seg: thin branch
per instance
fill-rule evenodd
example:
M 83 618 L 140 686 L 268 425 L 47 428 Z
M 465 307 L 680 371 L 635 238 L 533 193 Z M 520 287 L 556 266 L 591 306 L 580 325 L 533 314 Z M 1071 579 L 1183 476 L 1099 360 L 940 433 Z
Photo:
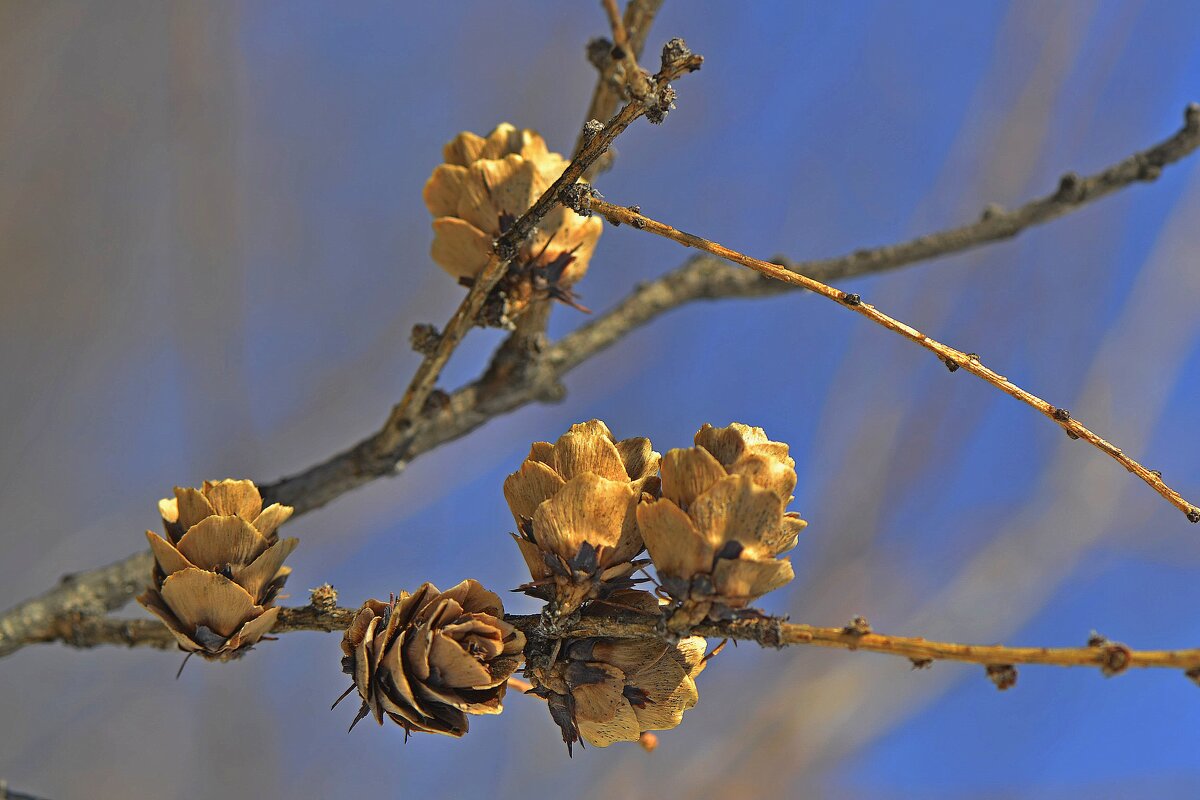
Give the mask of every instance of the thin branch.
M 588 168 L 632 122 L 664 103 L 648 93 L 634 98 L 600 129 L 591 135 L 562 174 L 543 194 L 494 244 L 492 255 L 443 331 L 437 347 L 423 359 L 400 402 L 393 409 L 380 435 L 378 445 L 384 451 L 392 451 L 405 437 L 413 421 L 421 412 L 443 368 L 468 331 L 475 325 L 480 310 L 489 294 L 509 268 L 521 244 L 546 214 L 559 203 L 559 193 L 577 182 Z M 702 57 L 690 55 L 679 59 L 664 59 L 662 67 L 654 79 L 654 85 L 666 91 L 670 80 L 700 68 Z
M 631 48 L 626 27 L 615 0 L 601 0 L 608 17 L 613 37 L 613 46 L 610 54 L 614 61 L 621 65 L 626 90 L 631 97 L 638 98 L 645 97 L 651 88 L 648 74 L 644 72 L 638 64 L 637 56 Z
M 621 87 L 617 80 L 617 73 L 622 63 L 613 58 L 612 49 L 613 42 L 600 39 L 590 44 L 591 58 L 600 73 L 598 81 L 585 116 L 585 121 L 607 119 L 614 113 L 621 98 Z M 664 0 L 630 0 L 620 24 L 627 41 L 625 49 L 636 62 L 641 57 L 650 28 Z M 583 176 L 589 181 L 597 174 L 606 170 L 611 165 L 612 157 L 610 152 L 595 162 Z M 588 133 L 582 131 L 573 152 L 579 153 L 586 142 Z M 606 12 L 610 15 L 610 27 L 614 27 L 614 39 L 618 36 L 608 6 L 610 0 L 604 0 Z
M 486 376 L 455 391 L 444 407 L 427 411 L 414 422 L 411 437 L 388 451 L 374 435 L 304 470 L 261 487 L 267 500 L 295 506 L 297 516 L 320 507 L 345 493 L 381 477 L 398 474 L 414 458 L 468 434 L 494 418 L 534 402 L 556 401 L 563 396 L 561 380 L 566 374 L 634 330 L 668 311 L 697 300 L 760 297 L 794 289 L 789 285 L 725 263 L 711 256 L 699 255 L 659 278 L 642 284 L 612 310 L 592 320 L 547 349 L 531 369 L 509 370 L 509 380 L 495 379 L 506 372 L 495 362 Z M 1200 105 L 1187 106 L 1184 128 L 1166 140 L 1084 179 L 1081 200 L 1039 198 L 1013 211 L 984 219 L 977 223 L 841 257 L 803 262 L 780 262 L 789 268 L 824 281 L 893 269 L 919 260 L 937 258 L 1014 235 L 1029 226 L 1044 223 L 1116 190 L 1157 176 L 1153 166 L 1166 167 L 1200 147 Z M 101 614 L 120 607 L 143 588 L 149 575 L 151 555 L 145 550 L 111 564 L 68 576 L 57 586 L 0 614 L 0 658 L 45 635 L 54 619 L 68 613 Z
M 602 5 L 609 20 L 610 27 L 613 35 L 613 45 L 626 50 L 628 46 L 628 38 L 623 19 L 616 0 L 601 0 Z
M 534 300 L 515 322 L 515 329 L 502 345 L 495 358 L 505 366 L 504 375 L 493 373 L 490 378 L 520 381 L 532 362 L 541 357 L 546 341 L 546 331 L 554 301 L 548 300 Z M 578 153 L 590 134 L 587 125 L 591 120 L 608 119 L 616 112 L 620 96 L 613 77 L 613 44 L 599 38 L 588 44 L 589 55 L 599 61 L 597 83 L 580 128 L 580 136 L 572 153 Z M 604 6 L 613 32 L 614 42 L 623 47 L 635 64 L 640 59 L 649 31 L 662 0 L 630 0 L 623 20 L 617 11 L 615 0 L 604 0 Z M 612 164 L 612 150 L 605 153 L 584 172 L 584 178 L 588 180 Z
M 1130 667 L 1200 670 L 1200 648 L 1138 651 L 1096 636 L 1086 647 L 1058 648 L 966 644 L 934 641 L 919 637 L 892 636 L 871 632 L 865 621 L 842 627 L 825 627 L 785 622 L 768 617 L 706 624 L 692 628 L 691 635 L 754 642 L 767 648 L 805 645 L 872 652 L 911 659 L 924 667 L 926 661 L 957 661 L 991 666 L 1030 665 L 1096 667 L 1113 674 Z M 39 643 L 57 641 L 80 648 L 108 645 L 134 646 L 173 649 L 177 644 L 167 629 L 157 620 L 82 616 L 62 622 L 51 634 L 34 640 Z M 583 618 L 562 635 L 566 638 L 608 637 L 613 638 L 659 638 L 658 619 L 632 615 Z M 323 612 L 308 606 L 282 609 L 272 635 L 300 631 L 337 631 L 347 629 L 357 609 L 337 607 Z M 542 617 L 535 615 L 505 615 L 505 620 L 528 634 L 538 635 Z
M 1164 483 L 1159 473 L 1149 470 L 1075 419 L 1066 411 L 1021 388 L 982 363 L 976 354 L 962 352 L 930 337 L 862 301 L 859 295 L 845 292 L 776 264 L 753 258 L 719 244 L 652 219 L 636 211 L 614 205 L 594 196 L 576 192 L 572 196 L 579 212 L 590 210 L 602 215 L 613 224 L 625 224 L 711 254 L 746 267 L 769 277 L 810 291 L 849 309 L 932 352 L 953 372 L 963 369 L 1040 412 L 1058 425 L 1073 439 L 1082 439 L 1108 455 L 1144 482 L 1179 510 L 1193 523 L 1200 523 L 1200 510 Z
M 1072 172 L 1063 174 L 1055 192 L 1027 203 L 1012 211 L 1005 211 L 994 205 L 985 209 L 978 221 L 895 245 L 858 250 L 851 254 L 836 258 L 785 264 L 791 269 L 826 281 L 891 270 L 914 262 L 931 260 L 1016 236 L 1025 229 L 1043 224 L 1135 183 L 1153 181 L 1160 177 L 1162 169 L 1190 155 L 1200 144 L 1200 104 L 1192 103 L 1185 107 L 1183 127 L 1168 139 L 1089 176 L 1081 177 Z

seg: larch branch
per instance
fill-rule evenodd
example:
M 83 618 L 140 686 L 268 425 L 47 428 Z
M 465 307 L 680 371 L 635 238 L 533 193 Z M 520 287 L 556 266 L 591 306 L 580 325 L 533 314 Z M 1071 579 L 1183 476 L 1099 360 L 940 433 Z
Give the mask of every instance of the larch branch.
M 921 637 L 894 636 L 871 632 L 868 626 L 825 627 L 787 622 L 776 618 L 764 617 L 699 625 L 690 631 L 692 635 L 757 643 L 763 647 L 814 646 L 876 653 L 906 658 L 924 667 L 926 661 L 955 661 L 990 666 L 1036 665 L 1098 668 L 1111 675 L 1129 668 L 1161 668 L 1187 671 L 1200 670 L 1200 648 L 1172 650 L 1135 650 L 1097 636 L 1084 647 L 1020 647 L 932 641 Z M 59 642 L 81 648 L 111 645 L 174 649 L 177 644 L 167 629 L 156 619 L 119 619 L 101 616 L 78 616 L 61 624 L 35 642 Z M 584 617 L 563 634 L 564 638 L 608 637 L 613 638 L 660 638 L 658 618 L 623 614 L 609 617 Z M 283 608 L 272 634 L 306 631 L 339 631 L 348 628 L 357 610 L 340 606 L 323 611 L 307 606 Z M 506 615 L 504 619 L 527 634 L 537 635 L 543 618 L 536 615 Z

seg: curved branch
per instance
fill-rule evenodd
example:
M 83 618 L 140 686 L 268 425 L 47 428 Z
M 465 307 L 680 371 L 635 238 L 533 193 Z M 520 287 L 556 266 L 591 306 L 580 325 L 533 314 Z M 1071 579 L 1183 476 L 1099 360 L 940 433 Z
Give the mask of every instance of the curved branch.
M 531 403 L 562 398 L 561 377 L 641 325 L 675 308 L 697 300 L 759 297 L 781 293 L 795 288 L 708 256 L 699 256 L 659 278 L 641 285 L 617 306 L 550 346 L 537 362 L 516 364 L 506 380 L 495 380 L 505 372 L 495 362 L 484 377 L 451 393 L 443 407 L 423 412 L 412 425 L 409 438 L 390 451 L 382 450 L 376 434 L 301 472 L 261 486 L 268 501 L 294 505 L 297 515 L 318 508 L 347 492 L 383 476 L 398 474 L 409 461 L 436 447 L 466 435 L 493 418 Z M 1028 227 L 1046 222 L 1133 183 L 1153 180 L 1161 169 L 1191 154 L 1200 144 L 1200 105 L 1188 105 L 1183 128 L 1171 137 L 1082 180 L 1061 182 L 1059 191 L 1009 212 L 990 213 L 976 223 L 840 257 L 803 262 L 779 261 L 785 267 L 821 280 L 861 276 L 951 254 L 1013 236 Z M 70 613 L 100 614 L 121 607 L 143 587 L 150 568 L 150 554 L 143 551 L 109 565 L 73 575 L 46 592 L 0 614 L 0 657 L 13 653 L 28 642 L 42 640 L 54 619 Z M 1075 187 L 1070 192 L 1062 192 L 1062 182 Z
M 923 262 L 1013 237 L 1025 230 L 1048 222 L 1135 183 L 1155 181 L 1161 174 L 1162 169 L 1190 155 L 1200 144 L 1200 104 L 1192 103 L 1185 107 L 1183 127 L 1169 138 L 1089 176 L 1081 177 L 1072 172 L 1065 173 L 1052 194 L 1033 200 L 1009 212 L 990 205 L 976 222 L 893 245 L 859 250 L 841 257 L 803 262 L 780 262 L 790 269 L 826 281 L 886 271 L 919 261 Z

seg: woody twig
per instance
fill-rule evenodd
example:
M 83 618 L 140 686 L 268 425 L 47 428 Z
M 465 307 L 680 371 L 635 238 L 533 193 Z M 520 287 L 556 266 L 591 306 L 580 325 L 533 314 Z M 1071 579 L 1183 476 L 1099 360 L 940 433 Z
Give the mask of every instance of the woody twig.
M 976 354 L 963 352 L 940 342 L 868 304 L 858 294 L 848 293 L 777 264 L 754 258 L 702 237 L 685 232 L 646 216 L 635 207 L 621 207 L 603 200 L 587 186 L 579 184 L 564 191 L 563 200 L 579 213 L 598 213 L 615 225 L 625 224 L 710 254 L 753 270 L 772 279 L 808 290 L 852 311 L 932 352 L 953 372 L 961 369 L 975 375 L 991 385 L 1040 412 L 1060 427 L 1073 439 L 1082 439 L 1108 455 L 1144 482 L 1185 515 L 1190 522 L 1200 523 L 1200 509 L 1166 484 L 1158 472 L 1148 469 L 1074 418 L 1066 409 L 1054 405 L 1022 388 L 982 363 Z
M 998 668 L 1025 665 L 1096 668 L 1111 676 L 1132 668 L 1176 669 L 1186 672 L 1191 679 L 1200 678 L 1200 648 L 1169 650 L 1136 650 L 1094 634 L 1081 647 L 1020 647 L 935 641 L 919 637 L 896 636 L 873 632 L 864 620 L 836 628 L 793 623 L 765 617 L 703 624 L 693 628 L 689 634 L 718 639 L 753 642 L 765 647 L 812 646 L 877 653 L 909 659 L 917 669 L 925 667 L 932 661 L 952 661 Z M 73 647 L 88 648 L 107 645 L 174 649 L 177 643 L 168 630 L 155 620 L 127 619 L 85 615 L 68 620 L 30 643 L 60 642 Z M 566 638 L 606 637 L 627 639 L 660 638 L 658 619 L 636 615 L 584 617 L 562 635 Z M 302 631 L 332 632 L 347 629 L 357 610 L 343 607 L 320 609 L 310 606 L 282 608 L 272 635 Z M 534 632 L 542 622 L 541 615 L 506 615 L 504 620 L 526 633 Z

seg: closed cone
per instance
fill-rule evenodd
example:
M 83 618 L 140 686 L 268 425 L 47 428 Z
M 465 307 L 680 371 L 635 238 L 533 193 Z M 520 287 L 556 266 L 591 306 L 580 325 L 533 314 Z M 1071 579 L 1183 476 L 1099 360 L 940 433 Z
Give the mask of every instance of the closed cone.
M 470 285 L 488 262 L 494 241 L 522 216 L 564 171 L 568 162 L 558 153 L 550 152 L 541 136 L 530 130 L 520 130 L 505 122 L 484 138 L 470 132 L 462 133 L 444 147 L 444 162 L 435 168 L 422 193 L 433 220 L 434 237 L 431 252 L 434 261 L 463 284 Z M 584 217 L 558 204 L 543 217 L 533 236 L 520 244 L 515 258 L 483 310 L 483 321 L 495 325 L 507 325 L 536 300 L 555 299 L 579 307 L 571 288 L 584 276 L 603 225 L 598 217 Z
M 151 587 L 138 597 L 138 602 L 161 619 L 184 651 L 213 660 L 235 659 L 260 640 L 274 625 L 279 610 L 272 605 L 291 570 L 282 563 L 298 544 L 298 539 L 279 539 L 276 529 L 294 513 L 291 507 L 274 504 L 264 509 L 259 489 L 250 480 L 206 481 L 200 489 L 176 487 L 174 496 L 158 504 L 167 538 L 146 531 L 155 562 Z
M 659 454 L 653 451 L 648 438 L 615 440 L 607 426 L 597 419 L 575 425 L 554 443 L 536 442 L 518 471 L 508 476 L 504 484 L 504 494 L 519 530 L 514 537 L 534 580 L 521 587 L 521 591 L 549 602 L 551 618 L 561 618 L 576 612 L 586 601 L 602 599 L 613 591 L 634 586 L 633 573 L 647 562 L 636 558 L 643 548 L 635 511 L 641 503 L 657 495 Z
M 637 508 L 638 524 L 662 587 L 673 601 L 668 613 L 668 626 L 681 632 L 707 619 L 717 621 L 758 613 L 748 606 L 760 596 L 791 581 L 794 575 L 790 562 L 776 556 L 793 545 L 806 524 L 797 514 L 785 512 L 796 482 L 794 463 L 785 444 L 769 441 L 762 430 L 736 423 L 723 429 L 706 425 L 696 434 L 697 447 L 669 451 L 661 460 L 662 498 Z

